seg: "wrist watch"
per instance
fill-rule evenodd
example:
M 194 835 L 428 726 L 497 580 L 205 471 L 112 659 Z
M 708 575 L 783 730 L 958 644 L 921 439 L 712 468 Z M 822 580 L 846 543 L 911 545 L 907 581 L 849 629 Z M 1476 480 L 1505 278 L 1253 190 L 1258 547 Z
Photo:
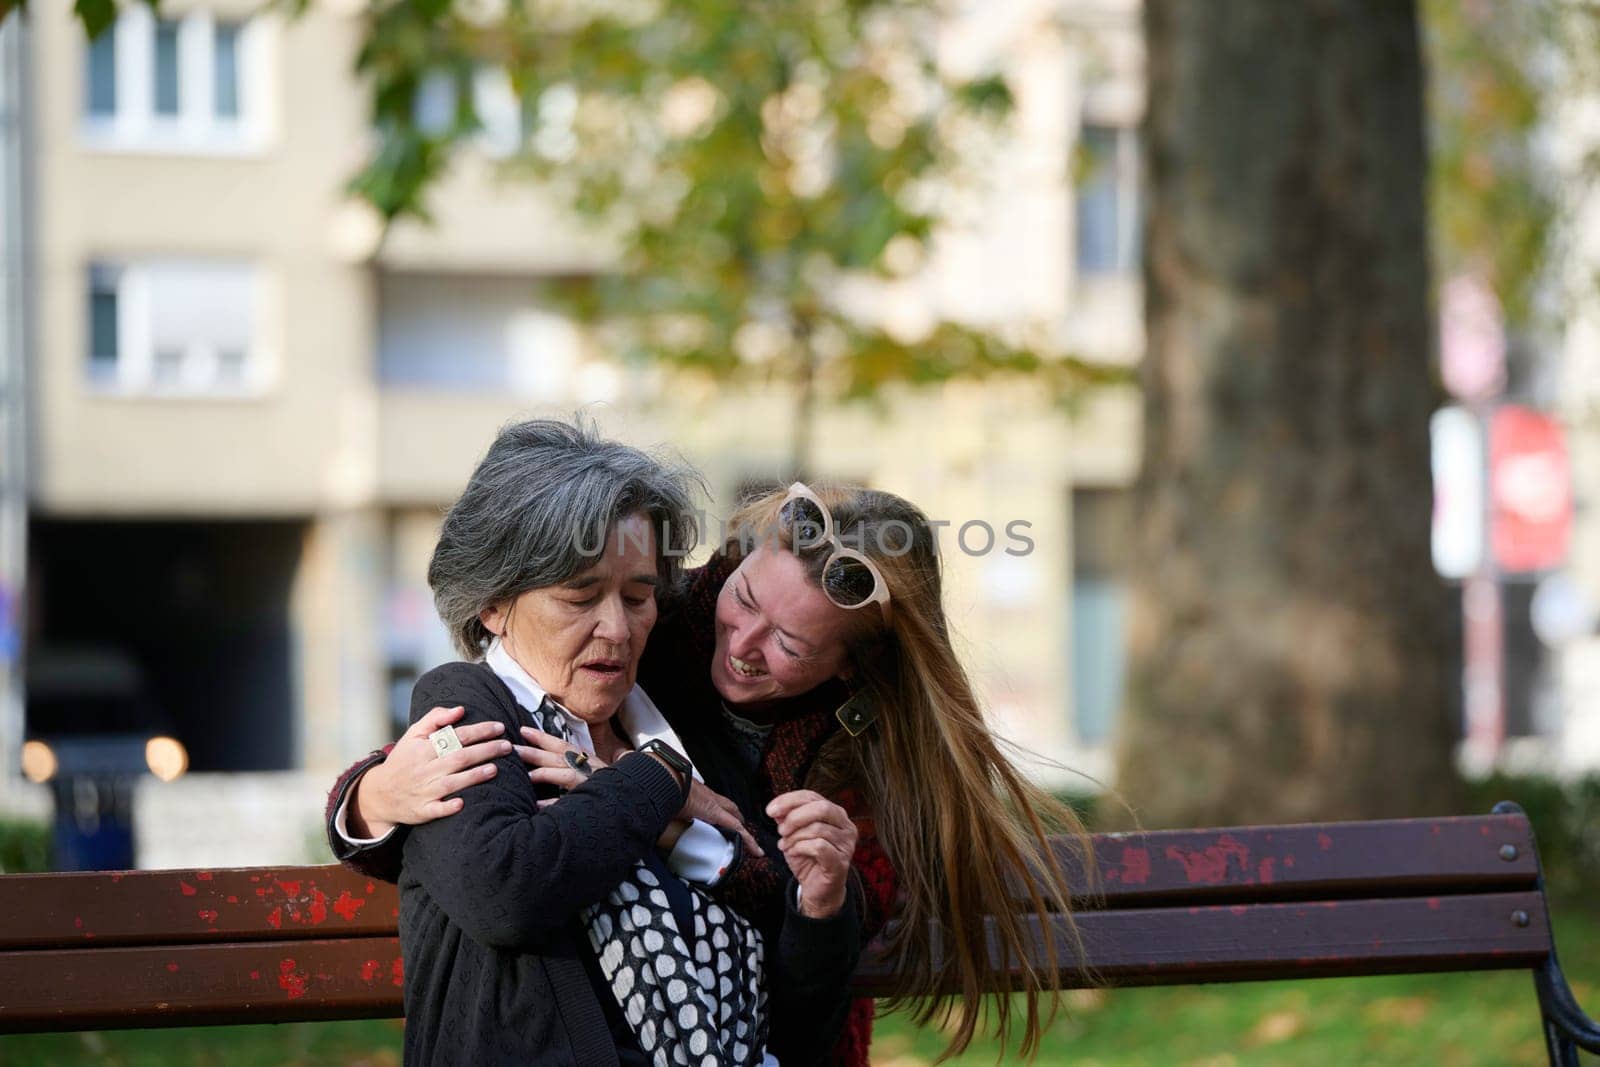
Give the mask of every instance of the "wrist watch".
M 640 754 L 652 754 L 665 763 L 670 770 L 682 778 L 682 801 L 686 802 L 692 786 L 693 778 L 692 765 L 686 757 L 660 739 L 653 739 L 636 749 Z

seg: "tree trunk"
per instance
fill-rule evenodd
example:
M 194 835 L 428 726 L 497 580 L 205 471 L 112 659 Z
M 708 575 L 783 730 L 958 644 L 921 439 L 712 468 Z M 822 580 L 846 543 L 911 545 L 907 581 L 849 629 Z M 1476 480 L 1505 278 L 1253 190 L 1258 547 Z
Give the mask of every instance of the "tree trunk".
M 1145 0 L 1149 63 L 1144 458 L 1137 488 L 1131 678 L 1119 753 L 1118 788 L 1147 827 L 1439 814 L 1456 811 L 1460 799 L 1451 756 L 1457 732 L 1445 685 L 1452 629 L 1446 594 L 1431 568 L 1428 416 L 1438 402 L 1430 371 L 1421 54 L 1415 5 L 1401 0 Z

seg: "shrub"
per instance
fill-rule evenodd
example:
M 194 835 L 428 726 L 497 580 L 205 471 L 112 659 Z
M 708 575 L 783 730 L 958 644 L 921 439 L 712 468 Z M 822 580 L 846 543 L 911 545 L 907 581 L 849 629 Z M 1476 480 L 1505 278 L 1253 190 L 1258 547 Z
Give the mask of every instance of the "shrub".
M 41 822 L 0 819 L 0 873 L 31 873 L 49 871 L 53 868 L 51 829 L 48 823 Z

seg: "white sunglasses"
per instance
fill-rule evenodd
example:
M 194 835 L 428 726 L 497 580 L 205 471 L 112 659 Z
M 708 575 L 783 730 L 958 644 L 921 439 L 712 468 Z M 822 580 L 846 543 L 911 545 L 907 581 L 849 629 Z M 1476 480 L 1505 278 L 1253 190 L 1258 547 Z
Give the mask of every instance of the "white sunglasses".
M 796 482 L 790 486 L 778 513 L 778 522 L 788 529 L 797 550 L 827 544 L 833 549 L 823 565 L 821 586 L 825 594 L 836 606 L 849 610 L 859 609 L 871 603 L 879 604 L 886 622 L 891 618 L 890 594 L 883 576 L 872 560 L 859 551 L 847 547 L 837 538 L 831 513 L 819 497 L 804 483 Z M 870 589 L 865 583 L 867 576 L 871 579 Z

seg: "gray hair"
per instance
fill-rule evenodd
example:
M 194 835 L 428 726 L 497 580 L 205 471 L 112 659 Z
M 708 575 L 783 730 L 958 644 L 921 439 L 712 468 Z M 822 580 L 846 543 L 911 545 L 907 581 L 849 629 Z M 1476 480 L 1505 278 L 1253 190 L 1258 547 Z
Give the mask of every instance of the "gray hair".
M 427 572 L 438 612 L 462 656 L 475 660 L 483 655 L 491 636 L 480 620 L 481 611 L 529 590 L 562 583 L 592 566 L 617 522 L 631 515 L 645 514 L 655 535 L 658 570 L 668 590 L 681 576 L 681 560 L 694 545 L 699 534 L 689 495 L 695 485 L 705 492 L 704 478 L 681 460 L 654 457 L 636 448 L 602 438 L 591 423 L 536 418 L 503 427 L 446 517 Z

